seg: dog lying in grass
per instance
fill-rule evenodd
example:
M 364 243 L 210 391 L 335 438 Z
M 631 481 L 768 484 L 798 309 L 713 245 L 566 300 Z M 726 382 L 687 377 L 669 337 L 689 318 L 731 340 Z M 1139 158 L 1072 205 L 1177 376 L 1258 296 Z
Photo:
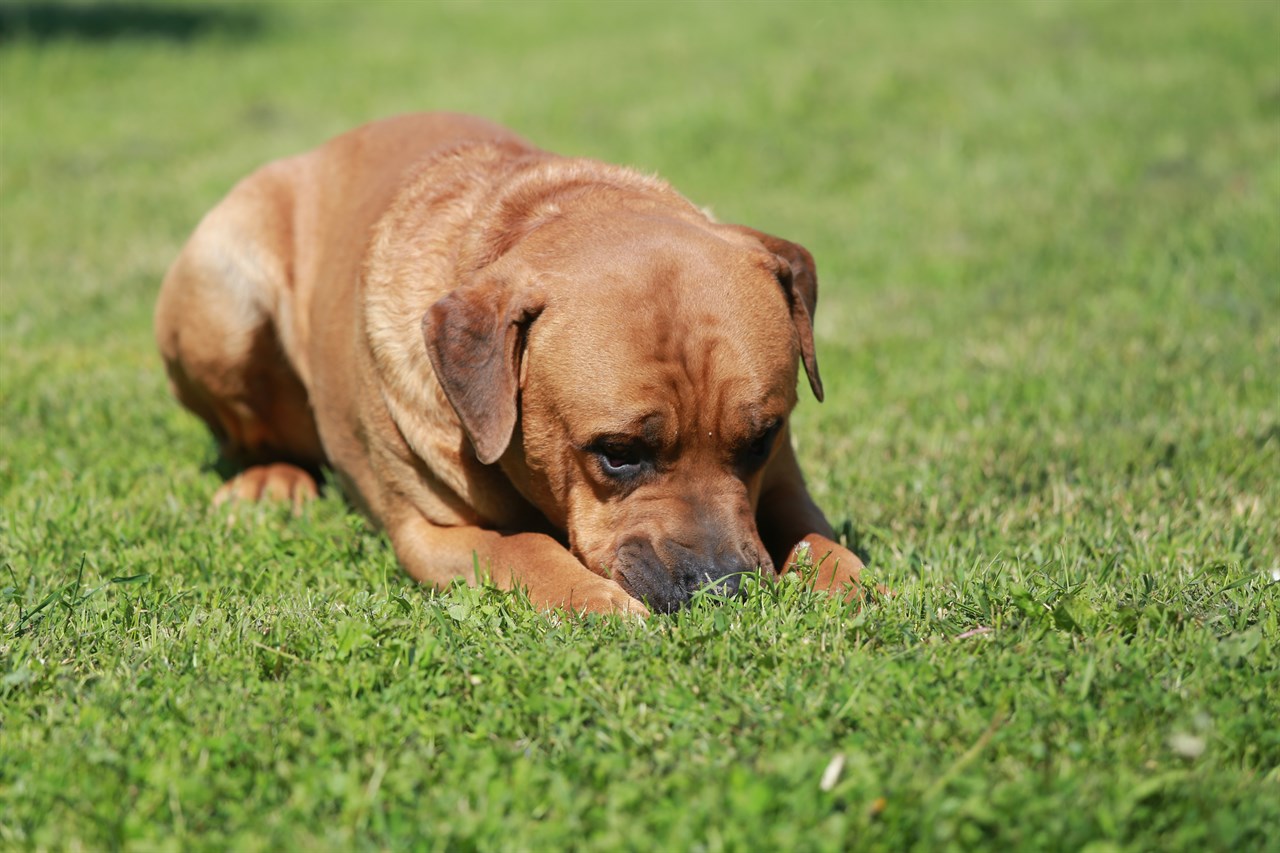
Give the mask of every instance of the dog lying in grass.
M 204 218 L 166 276 L 156 310 L 156 334 L 175 396 L 210 426 L 223 456 L 243 469 L 219 491 L 218 499 L 304 499 L 316 493 L 315 470 L 331 465 L 348 496 L 387 530 L 401 564 L 415 579 L 440 586 L 481 571 L 503 588 L 522 586 L 536 605 L 599 612 L 673 611 L 704 587 L 732 595 L 745 573 L 775 574 L 812 560 L 811 582 L 838 595 L 855 596 L 861 561 L 840 544 L 806 488 L 787 432 L 801 364 L 816 398 L 823 398 L 811 325 L 818 288 L 813 258 L 800 245 L 744 227 L 717 223 L 661 181 L 615 165 L 551 155 L 491 122 L 454 114 L 415 114 L 385 120 L 353 130 L 308 153 L 268 164 L 244 179 Z

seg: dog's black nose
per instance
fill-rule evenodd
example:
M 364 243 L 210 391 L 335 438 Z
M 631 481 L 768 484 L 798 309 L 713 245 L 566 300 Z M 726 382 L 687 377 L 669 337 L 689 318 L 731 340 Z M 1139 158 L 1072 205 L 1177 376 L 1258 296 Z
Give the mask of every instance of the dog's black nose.
M 755 572 L 759 566 L 748 565 L 745 560 L 735 557 L 719 557 L 709 564 L 704 563 L 693 569 L 694 575 L 691 581 L 690 592 L 700 589 L 706 589 L 718 595 L 732 597 L 741 593 L 743 576 L 748 572 Z
M 654 612 L 672 612 L 687 604 L 695 592 L 704 589 L 723 596 L 737 596 L 741 591 L 743 577 L 750 572 L 756 572 L 760 566 L 736 548 L 709 555 L 698 549 L 668 541 L 656 546 L 647 538 L 635 537 L 624 542 L 618 549 L 617 579 L 629 593 L 642 601 Z

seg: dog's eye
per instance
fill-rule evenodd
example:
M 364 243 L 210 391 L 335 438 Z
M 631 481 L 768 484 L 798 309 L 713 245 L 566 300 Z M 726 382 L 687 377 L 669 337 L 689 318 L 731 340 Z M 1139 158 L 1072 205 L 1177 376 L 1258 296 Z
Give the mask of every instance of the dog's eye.
M 769 455 L 781 427 L 781 421 L 771 425 L 748 446 L 744 455 L 744 461 L 749 464 L 761 464 Z
M 643 445 L 628 443 L 597 444 L 592 450 L 605 474 L 614 477 L 625 477 L 638 473 L 647 459 Z
M 605 455 L 601 457 L 603 466 L 608 473 L 615 474 L 619 474 L 624 473 L 638 466 L 638 462 L 629 458 L 610 455 Z

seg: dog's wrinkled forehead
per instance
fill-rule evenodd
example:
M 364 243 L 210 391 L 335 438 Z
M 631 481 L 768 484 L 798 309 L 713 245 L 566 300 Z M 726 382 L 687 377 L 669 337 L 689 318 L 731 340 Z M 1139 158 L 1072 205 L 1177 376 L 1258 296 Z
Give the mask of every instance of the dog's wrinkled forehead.
M 710 238 L 699 240 L 651 240 L 581 265 L 571 291 L 542 315 L 529 337 L 527 362 L 542 391 L 552 391 L 581 424 L 621 422 L 665 409 L 665 428 L 684 428 L 753 418 L 753 410 L 787 411 L 795 401 L 797 357 L 786 297 L 769 265 L 769 256 Z M 638 411 L 638 401 L 647 401 L 648 412 Z

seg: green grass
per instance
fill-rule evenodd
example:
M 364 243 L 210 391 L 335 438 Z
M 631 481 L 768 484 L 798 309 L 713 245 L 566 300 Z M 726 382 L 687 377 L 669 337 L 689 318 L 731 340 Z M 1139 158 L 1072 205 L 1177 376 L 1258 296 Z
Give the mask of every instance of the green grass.
M 1280 291 L 1280 7 L 1271 2 L 1117 2 L 753 4 L 275 4 L 111 10 L 0 4 L 0 847 L 18 849 L 1071 849 L 1261 850 L 1280 824 Z M 403 577 L 387 544 L 330 492 L 299 520 L 274 507 L 241 512 L 234 524 L 207 504 L 218 483 L 211 440 L 166 394 L 150 331 L 150 312 L 162 273 L 201 214 L 252 167 L 375 117 L 426 107 L 485 113 L 550 148 L 654 169 L 716 214 L 803 241 L 817 256 L 823 288 L 817 324 L 828 403 L 802 402 L 794 430 L 816 497 L 896 596 L 855 611 L 786 585 L 648 622 L 548 617 L 491 590 L 427 594 Z M 833 785 L 819 784 L 836 755 L 844 759 Z

